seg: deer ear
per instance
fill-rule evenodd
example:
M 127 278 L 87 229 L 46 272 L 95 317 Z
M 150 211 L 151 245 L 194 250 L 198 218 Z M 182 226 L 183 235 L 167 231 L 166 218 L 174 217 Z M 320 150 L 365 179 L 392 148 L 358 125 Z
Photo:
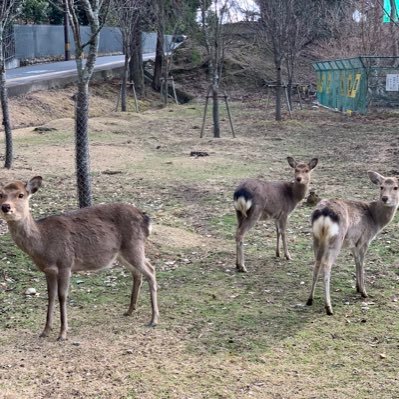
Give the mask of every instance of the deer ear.
M 374 184 L 379 185 L 383 182 L 384 178 L 383 176 L 376 172 L 372 171 L 369 171 L 367 172 L 370 179 Z
M 308 165 L 310 169 L 311 170 L 315 168 L 317 166 L 318 162 L 318 158 L 313 158 L 308 164 Z
M 288 164 L 293 168 L 295 168 L 297 164 L 298 163 L 294 160 L 295 159 L 291 157 L 287 157 Z
M 30 195 L 35 193 L 41 187 L 42 181 L 42 177 L 40 176 L 34 176 L 26 185 L 26 189 L 27 191 Z

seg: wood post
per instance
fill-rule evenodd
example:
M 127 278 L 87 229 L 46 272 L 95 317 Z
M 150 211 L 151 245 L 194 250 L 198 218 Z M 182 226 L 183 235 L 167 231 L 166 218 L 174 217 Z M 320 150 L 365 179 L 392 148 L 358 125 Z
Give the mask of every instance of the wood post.
M 233 125 L 231 113 L 228 101 L 228 97 L 225 92 L 221 90 L 223 94 L 217 97 L 219 98 L 223 98 L 225 102 L 227 112 L 230 126 L 233 138 L 235 138 L 236 137 L 234 127 Z M 212 86 L 209 86 L 205 100 L 204 114 L 203 117 L 200 138 L 203 138 L 207 111 L 209 100 L 209 98 L 213 98 L 214 97 L 210 95 L 211 89 L 212 91 Z

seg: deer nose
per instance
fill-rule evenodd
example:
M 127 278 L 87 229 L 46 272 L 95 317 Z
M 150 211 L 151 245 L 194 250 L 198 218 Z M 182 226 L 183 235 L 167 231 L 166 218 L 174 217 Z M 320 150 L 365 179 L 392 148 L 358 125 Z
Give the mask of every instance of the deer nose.
M 303 181 L 302 180 L 302 177 L 296 177 L 296 181 L 299 182 Z
M 8 213 L 9 212 L 11 208 L 9 204 L 3 204 L 1 207 L 1 208 L 4 213 Z
M 381 199 L 385 204 L 388 200 L 388 197 L 386 196 L 382 196 Z

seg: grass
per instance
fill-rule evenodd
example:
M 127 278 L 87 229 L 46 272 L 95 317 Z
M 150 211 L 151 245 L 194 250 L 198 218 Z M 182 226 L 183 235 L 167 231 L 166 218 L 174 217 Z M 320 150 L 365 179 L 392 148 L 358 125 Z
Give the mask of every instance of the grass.
M 275 225 L 268 221 L 260 222 L 247 234 L 245 248 L 247 275 L 235 272 L 235 215 L 232 209 L 232 191 L 243 177 L 291 178 L 291 170 L 285 161 L 287 154 L 307 160 L 318 155 L 320 164 L 314 172 L 312 186 L 320 196 L 373 199 L 377 192 L 367 178 L 366 171 L 373 168 L 385 175 L 398 167 L 393 150 L 396 136 L 395 119 L 344 119 L 324 111 L 304 110 L 296 114 L 297 119 L 279 124 L 266 119 L 263 109 L 246 104 L 232 103 L 238 139 L 231 139 L 226 124 L 223 140 L 198 139 L 198 129 L 189 130 L 201 122 L 201 105 L 196 105 L 149 112 L 142 117 L 113 115 L 112 120 L 92 120 L 97 132 L 91 137 L 94 153 L 93 190 L 95 202 L 130 201 L 149 213 L 155 222 L 155 231 L 149 242 L 147 254 L 157 269 L 161 323 L 155 330 L 144 327 L 150 316 L 148 285 L 144 283 L 137 312 L 130 318 L 122 316 L 129 303 L 131 277 L 123 268 L 72 276 L 68 310 L 70 325 L 69 340 L 62 344 L 55 342 L 57 330 L 45 341 L 36 338 L 45 321 L 46 293 L 44 277 L 14 244 L 8 234 L 1 236 L 0 259 L 3 274 L 0 287 L 0 325 L 3 332 L 0 340 L 3 350 L 0 379 L 0 388 L 6 397 L 113 398 L 165 399 L 240 398 L 298 398 L 355 399 L 396 397 L 399 386 L 397 374 L 399 329 L 398 308 L 399 286 L 397 217 L 371 245 L 366 259 L 367 287 L 370 297 L 366 301 L 354 292 L 354 261 L 348 250 L 343 250 L 332 273 L 333 318 L 325 315 L 321 280 L 318 285 L 313 307 L 305 306 L 311 279 L 313 260 L 309 222 L 311 207 L 302 205 L 290 216 L 288 239 L 293 262 L 275 258 Z M 25 179 L 37 174 L 44 175 L 45 187 L 31 198 L 31 208 L 36 217 L 73 209 L 76 205 L 73 171 L 68 170 L 73 152 L 70 129 L 66 125 L 62 131 L 39 136 L 31 132 L 15 135 L 16 147 L 19 151 L 15 171 L 5 172 L 6 177 Z M 188 155 L 194 149 L 209 151 L 210 157 L 194 159 Z M 32 285 L 41 295 L 26 297 L 23 292 Z M 104 170 L 117 170 L 118 174 L 103 174 Z

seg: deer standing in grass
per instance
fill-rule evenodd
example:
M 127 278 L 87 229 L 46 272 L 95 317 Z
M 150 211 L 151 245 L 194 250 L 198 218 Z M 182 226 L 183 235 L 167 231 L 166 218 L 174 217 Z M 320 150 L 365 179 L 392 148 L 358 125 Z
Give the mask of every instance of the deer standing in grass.
M 331 269 L 343 245 L 349 247 L 354 257 L 356 268 L 356 289 L 365 299 L 367 295 L 365 287 L 364 258 L 370 244 L 377 235 L 393 218 L 398 207 L 399 199 L 398 180 L 393 177 L 385 177 L 375 172 L 369 171 L 368 176 L 373 183 L 379 186 L 380 193 L 378 200 L 370 202 L 345 200 L 322 200 L 318 205 L 312 215 L 312 225 L 315 260 L 312 285 L 307 304 L 312 306 L 315 288 L 319 272 L 323 270 L 324 282 L 325 308 L 328 315 L 333 314 L 330 296 L 330 281 Z
M 294 169 L 294 180 L 290 182 L 274 181 L 264 181 L 256 179 L 247 179 L 241 182 L 234 193 L 234 202 L 238 223 L 236 234 L 236 266 L 238 271 L 242 272 L 246 272 L 247 270 L 244 264 L 243 241 L 244 235 L 255 225 L 258 220 L 274 219 L 277 233 L 276 256 L 280 257 L 280 238 L 282 238 L 284 253 L 287 260 L 291 259 L 287 246 L 286 237 L 286 228 L 289 215 L 296 207 L 300 201 L 304 199 L 308 190 L 310 182 L 311 172 L 316 166 L 318 162 L 318 158 L 313 158 L 309 163 L 299 162 L 295 161 L 293 157 L 287 157 L 288 164 Z
M 48 307 L 46 323 L 41 337 L 48 336 L 52 327 L 56 295 L 60 301 L 61 327 L 58 340 L 66 340 L 68 326 L 66 304 L 71 273 L 77 271 L 93 271 L 108 267 L 117 259 L 131 271 L 133 279 L 130 307 L 125 314 L 130 315 L 135 310 L 142 281 L 142 274 L 147 279 L 150 287 L 152 310 L 152 317 L 149 325 L 153 326 L 157 324 L 159 316 L 157 301 L 157 289 L 155 269 L 145 257 L 145 241 L 150 232 L 150 218 L 132 205 L 119 203 L 102 205 L 86 208 L 62 215 L 51 216 L 35 221 L 29 211 L 29 199 L 40 187 L 43 181 L 39 175 L 27 182 L 13 181 L 0 187 L 0 213 L 7 223 L 12 237 L 18 247 L 28 254 L 40 270 L 46 274 L 48 293 Z

